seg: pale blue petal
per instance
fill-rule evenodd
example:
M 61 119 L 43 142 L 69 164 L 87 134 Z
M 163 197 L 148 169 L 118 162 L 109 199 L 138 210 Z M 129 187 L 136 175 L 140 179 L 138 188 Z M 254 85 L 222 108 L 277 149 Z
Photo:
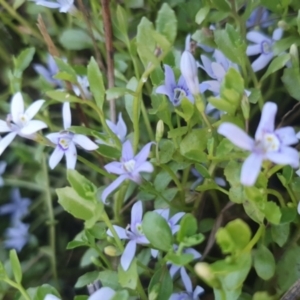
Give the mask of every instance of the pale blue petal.
M 36 72 L 40 75 L 45 78 L 45 80 L 51 84 L 53 84 L 54 80 L 53 81 L 52 76 L 50 72 L 43 66 L 39 64 L 34 64 L 33 67 Z
M 181 267 L 174 264 L 172 264 L 169 270 L 170 275 L 172 279 L 173 279 L 176 274 L 180 269 Z
M 66 161 L 67 169 L 75 169 L 77 158 L 77 151 L 74 143 L 70 141 L 68 149 L 65 151 Z
M 157 209 L 153 211 L 157 213 L 160 215 L 167 221 L 169 221 L 169 217 L 170 209 L 168 208 L 164 209 Z
M 226 74 L 226 72 L 223 66 L 222 65 L 215 62 L 214 61 L 211 65 L 212 70 L 214 74 L 218 81 L 222 81 Z
M 43 300 L 61 300 L 61 299 L 51 294 L 47 294 Z
M 134 231 L 135 231 L 136 224 L 140 223 L 142 222 L 143 210 L 143 206 L 142 201 L 138 201 L 132 206 L 131 213 L 131 230 Z
M 123 253 L 121 257 L 121 265 L 124 271 L 127 271 L 135 255 L 136 251 L 136 241 L 134 240 L 130 240 L 126 246 Z
M 208 84 L 207 84 L 203 82 L 201 83 L 200 83 L 199 87 L 200 93 L 204 93 L 207 89 L 208 90 L 209 87 Z
M 70 104 L 69 102 L 65 102 L 63 105 L 62 110 L 63 121 L 64 129 L 66 130 L 71 127 L 71 115 Z
M 5 161 L 0 161 L 0 174 L 3 174 L 5 172 L 7 164 Z
M 278 28 L 274 30 L 272 37 L 273 40 L 277 41 L 281 39 L 283 34 L 283 30 L 282 28 Z
M 157 258 L 157 257 L 159 253 L 160 252 L 156 249 L 151 249 L 153 248 L 150 249 L 151 255 L 153 258 Z
M 16 207 L 14 204 L 10 203 L 9 204 L 5 204 L 0 206 L 0 215 L 10 214 L 13 213 Z
M 244 131 L 234 124 L 229 123 L 225 122 L 220 125 L 218 129 L 218 133 L 224 136 L 228 139 L 235 145 L 245 150 L 251 151 L 254 147 L 254 140 L 247 135 Z
M 267 41 L 271 42 L 271 39 L 263 34 L 259 32 L 255 31 L 251 31 L 249 32 L 248 32 L 246 36 L 247 40 L 248 40 L 254 43 L 259 44 L 263 42 L 263 41 Z
M 194 259 L 195 260 L 201 258 L 202 255 L 197 251 L 195 249 L 191 248 L 185 248 L 183 252 L 187 254 L 192 254 Z
M 136 167 L 138 167 L 146 161 L 149 155 L 151 146 L 152 146 L 153 142 L 149 142 L 151 143 L 147 143 L 140 151 L 135 157 L 136 163 Z
M 262 54 L 253 62 L 251 66 L 252 66 L 253 71 L 256 72 L 262 69 L 267 66 L 270 61 L 271 61 L 273 57 L 273 53 L 272 52 L 268 54 Z
M 12 119 L 15 124 L 17 124 L 19 123 L 19 119 L 20 115 L 24 113 L 24 103 L 22 94 L 19 92 L 18 92 L 12 97 L 11 104 L 11 113 Z
M 158 86 L 156 89 L 156 93 L 158 94 L 162 94 L 168 96 L 170 98 L 172 98 L 168 91 L 166 86 L 164 85 L 160 85 L 162 86 Z
M 61 5 L 58 3 L 46 1 L 37 1 L 36 4 L 39 5 L 49 8 L 59 8 Z
M 57 145 L 60 137 L 61 137 L 61 133 L 57 132 L 55 133 L 51 133 L 47 135 L 46 134 L 46 138 L 50 140 L 53 144 Z
M 132 159 L 133 159 L 134 155 L 132 145 L 130 141 L 128 140 L 124 142 L 122 149 L 122 160 L 126 162 Z
M 45 100 L 38 100 L 34 102 L 26 109 L 25 113 L 28 117 L 30 121 L 34 116 L 35 116 L 42 106 L 44 104 Z
M 102 287 L 90 296 L 87 300 L 109 300 L 113 298 L 116 293 L 114 290 L 109 287 Z
M 58 146 L 57 146 L 51 155 L 49 159 L 49 167 L 52 169 L 54 169 L 61 160 L 64 154 L 64 151 Z
M 123 181 L 128 178 L 127 174 L 119 176 L 116 180 L 115 180 L 108 186 L 104 189 L 101 197 L 103 202 L 103 203 L 107 204 L 106 201 L 107 197 L 116 189 L 120 186 Z
M 299 166 L 299 155 L 297 150 L 293 148 L 284 146 L 282 147 L 281 147 L 280 151 L 276 152 L 268 152 L 265 154 L 266 158 L 273 162 L 274 163 L 284 165 L 290 165 L 294 168 L 298 168 Z
M 117 225 L 113 225 L 114 228 L 117 234 L 120 239 L 128 239 L 128 237 L 126 233 L 126 230 L 123 228 Z M 110 229 L 107 230 L 107 235 L 110 235 L 108 236 L 113 237 L 113 235 Z
M 119 116 L 117 124 L 117 135 L 121 141 L 122 142 L 124 141 L 127 134 L 127 127 L 122 117 L 122 114 L 120 113 L 119 112 Z
M 23 135 L 30 135 L 34 133 L 35 133 L 40 130 L 48 127 L 47 124 L 42 121 L 38 120 L 30 120 L 20 131 L 20 133 Z
M 277 104 L 276 104 L 272 102 L 266 102 L 263 107 L 260 121 L 255 134 L 255 140 L 260 141 L 262 140 L 265 133 L 273 133 L 275 125 L 274 126 L 275 121 L 275 117 L 277 112 Z
M 246 54 L 249 56 L 260 54 L 262 51 L 261 45 L 259 44 L 253 44 L 255 45 L 250 45 L 247 47 Z
M 191 294 L 192 293 L 193 293 L 192 283 L 191 280 L 188 275 L 184 267 L 181 267 L 180 272 L 181 278 L 187 292 Z
M 167 90 L 169 95 L 171 95 L 173 90 L 176 85 L 176 83 L 174 73 L 171 67 L 165 64 L 164 66 L 165 72 L 165 84 L 166 90 Z
M 254 153 L 252 153 L 244 162 L 242 166 L 241 173 L 241 183 L 246 186 L 253 186 L 255 183 L 258 176 L 260 172 L 263 159 L 263 155 Z
M 139 173 L 141 172 L 152 173 L 154 169 L 152 164 L 149 162 L 145 162 L 143 163 L 136 168 L 133 172 L 133 176 L 134 176 Z
M 125 174 L 126 172 L 123 167 L 123 164 L 119 162 L 113 162 L 106 164 L 104 167 L 107 172 L 119 175 Z
M 176 224 L 178 223 L 178 222 L 185 214 L 184 212 L 181 212 L 177 213 L 173 216 L 170 218 L 169 222 L 171 225 L 171 227 Z
M 278 128 L 280 129 L 275 130 L 275 133 L 278 137 L 283 145 L 287 146 L 292 145 L 298 143 L 298 140 L 295 131 L 293 127 L 287 126 L 289 127 Z
M 220 82 L 216 80 L 210 80 L 202 82 L 202 85 L 206 85 L 208 90 L 209 90 L 218 95 L 220 94 L 220 90 L 221 86 Z
M 214 79 L 216 79 L 216 78 L 213 72 L 211 67 L 212 61 L 204 55 L 202 55 L 200 56 L 203 64 L 203 66 L 200 65 L 200 66 L 209 76 L 210 77 Z
M 5 132 L 9 132 L 12 131 L 12 128 L 9 127 L 7 122 L 6 122 L 2 120 L 0 120 L 0 131 L 1 133 Z
M 96 150 L 98 147 L 98 145 L 92 141 L 92 140 L 84 135 L 80 134 L 75 134 L 73 137 L 73 142 L 78 145 L 84 149 L 89 151 Z
M 193 299 L 197 299 L 198 296 L 204 292 L 204 289 L 202 287 L 198 286 L 197 285 L 193 293 Z
M 16 132 L 12 132 L 8 134 L 5 137 L 0 140 L 0 156 L 8 146 L 13 140 L 16 136 L 17 134 Z

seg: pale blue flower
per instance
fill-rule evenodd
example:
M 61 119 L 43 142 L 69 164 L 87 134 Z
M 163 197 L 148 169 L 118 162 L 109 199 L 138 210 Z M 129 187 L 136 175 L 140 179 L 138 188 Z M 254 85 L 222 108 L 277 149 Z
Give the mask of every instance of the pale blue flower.
M 273 46 L 276 41 L 280 40 L 283 34 L 283 30 L 280 28 L 275 29 L 271 38 L 257 31 L 251 31 L 247 33 L 246 38 L 250 41 L 254 43 L 254 44 L 248 46 L 246 52 L 247 56 L 251 56 L 260 54 L 258 58 L 252 63 L 252 68 L 254 72 L 258 71 L 264 68 L 272 59 L 274 55 L 273 50 Z
M 31 202 L 29 198 L 22 198 L 20 192 L 18 188 L 14 188 L 11 193 L 11 203 L 5 204 L 1 206 L 0 207 L 0 215 L 4 215 L 8 214 L 11 215 L 11 219 L 12 223 L 17 223 L 15 222 L 21 221 L 22 218 L 28 214 L 28 207 L 30 206 Z
M 64 13 L 71 12 L 75 10 L 74 4 L 74 0 L 35 0 L 35 3 L 42 6 L 55 9 L 59 9 L 59 12 Z
M 7 229 L 6 228 L 5 234 L 4 247 L 10 249 L 14 249 L 18 252 L 22 250 L 22 249 L 28 241 L 29 237 L 29 231 L 28 233 L 29 225 L 21 222 L 19 221 L 12 224 L 12 226 Z
M 89 90 L 89 82 L 87 76 L 81 76 L 77 75 L 77 85 L 73 84 L 72 87 L 75 94 L 79 97 L 79 96 L 83 96 L 87 99 L 90 99 L 92 95 L 91 94 Z M 84 94 L 85 95 L 81 95 L 81 91 L 82 90 Z M 81 90 L 79 89 L 81 88 Z M 80 88 L 79 87 L 80 85 Z
M 269 19 L 269 12 L 266 8 L 262 7 L 256 7 L 252 12 L 250 16 L 246 22 L 246 28 L 254 27 L 258 25 L 259 26 L 262 28 L 266 28 L 270 26 L 273 22 L 270 20 Z
M 290 165 L 294 168 L 299 168 L 299 156 L 297 150 L 288 146 L 298 143 L 298 140 L 294 130 L 292 127 L 283 127 L 276 130 L 274 124 L 277 111 L 277 104 L 270 102 L 266 102 L 262 110 L 261 119 L 255 134 L 255 140 L 250 137 L 241 129 L 236 125 L 226 122 L 220 125 L 217 132 L 227 138 L 236 146 L 251 152 L 250 156 L 244 161 L 241 172 L 241 183 L 247 186 L 252 186 L 255 182 L 260 172 L 261 167 L 263 160 L 268 160 L 276 164 L 286 165 Z
M 62 300 L 56 296 L 52 294 L 47 294 L 44 299 L 45 300 Z
M 12 98 L 11 105 L 11 114 L 8 115 L 6 121 L 0 119 L 0 133 L 7 132 L 9 133 L 6 136 L 0 140 L 0 156 L 3 152 L 13 140 L 17 135 L 26 138 L 33 138 L 33 134 L 42 129 L 48 127 L 45 123 L 39 120 L 31 120 L 37 113 L 40 109 L 45 101 L 46 100 L 38 100 L 33 103 L 24 111 L 24 101 L 21 93 L 17 92 Z
M 68 169 L 74 169 L 76 165 L 77 158 L 77 154 L 76 145 L 80 146 L 84 149 L 90 151 L 97 149 L 99 146 L 87 137 L 81 134 L 76 134 L 68 130 L 71 126 L 71 116 L 70 103 L 66 101 L 63 105 L 63 111 L 62 109 L 64 129 L 62 132 L 51 133 L 46 136 L 52 143 L 56 145 L 55 149 L 51 155 L 49 161 L 49 165 L 51 169 L 55 168 L 65 154 L 66 160 L 66 164 Z
M 113 225 L 114 228 L 119 238 L 129 240 L 127 244 L 121 257 L 121 265 L 124 270 L 127 271 L 135 255 L 136 251 L 137 244 L 143 244 L 141 245 L 149 244 L 148 240 L 145 236 L 142 230 L 142 226 L 143 208 L 141 201 L 137 201 L 133 206 L 131 212 L 131 223 L 129 227 L 125 229 L 117 225 Z M 109 236 L 113 237 L 113 236 L 110 230 L 108 230 L 107 233 Z
M 191 172 L 197 179 L 191 186 L 190 190 L 195 190 L 195 188 L 203 182 L 204 178 L 196 169 L 197 168 L 193 168 L 192 167 Z M 222 187 L 226 186 L 226 182 L 223 178 L 219 177 L 215 177 L 214 180 L 216 183 L 217 184 Z
M 210 52 L 209 53 L 214 51 L 215 49 L 209 46 L 205 45 L 201 43 L 197 43 L 197 46 L 201 48 L 206 52 Z M 216 29 L 215 25 L 211 24 L 209 27 L 210 30 L 213 31 Z
M 170 296 L 169 300 L 199 300 L 199 295 L 203 293 L 204 291 L 204 289 L 202 287 L 198 286 L 197 285 L 194 291 L 193 289 L 191 280 L 186 271 L 185 268 L 181 268 L 180 272 L 182 281 L 186 290 L 185 292 L 174 293 Z
M 59 88 L 63 87 L 63 83 L 61 80 L 53 78 L 59 71 L 58 67 L 53 57 L 49 54 L 48 53 L 47 60 L 47 68 L 40 64 L 34 64 L 33 67 L 36 72 L 43 77 L 44 77 L 46 81 L 55 87 L 59 87 Z
M 0 161 L 0 183 L 0 187 L 4 186 L 4 181 L 2 176 L 1 175 L 3 175 L 6 169 L 7 163 L 4 161 Z
M 110 173 L 120 175 L 117 179 L 112 182 L 109 186 L 105 188 L 102 194 L 102 200 L 105 204 L 107 198 L 109 194 L 119 187 L 124 180 L 129 179 L 139 184 L 141 183 L 141 177 L 140 173 L 143 172 L 151 173 L 153 171 L 153 167 L 150 162 L 146 161 L 149 154 L 152 142 L 146 144 L 136 156 L 134 156 L 133 149 L 130 141 L 128 140 L 123 144 L 122 151 L 122 156 L 119 162 L 111 162 L 103 167 Z

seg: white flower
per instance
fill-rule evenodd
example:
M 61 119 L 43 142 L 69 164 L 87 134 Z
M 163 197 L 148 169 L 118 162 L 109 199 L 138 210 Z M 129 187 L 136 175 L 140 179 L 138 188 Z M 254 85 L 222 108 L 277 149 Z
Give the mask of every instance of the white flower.
M 180 69 L 182 74 L 190 91 L 193 95 L 199 94 L 200 93 L 198 76 L 198 71 L 197 64 L 195 59 L 190 51 L 190 45 L 189 47 L 190 41 L 190 35 L 186 38 L 186 42 L 185 51 L 181 54 Z
M 74 169 L 76 164 L 77 158 L 77 152 L 75 144 L 80 146 L 86 150 L 94 150 L 98 148 L 96 144 L 87 137 L 81 134 L 75 134 L 67 130 L 71 127 L 71 114 L 69 101 L 63 104 L 63 119 L 64 129 L 63 131 L 49 134 L 46 136 L 52 143 L 56 145 L 56 147 L 49 159 L 49 165 L 51 169 L 55 168 L 65 154 L 66 158 L 67 169 Z
M 0 119 L 0 133 L 9 132 L 0 142 L 0 156 L 3 152 L 13 140 L 17 135 L 21 136 L 25 138 L 32 138 L 32 134 L 48 126 L 45 123 L 39 120 L 31 120 L 38 112 L 45 101 L 46 100 L 38 100 L 33 103 L 24 112 L 24 103 L 22 95 L 19 91 L 13 97 L 11 103 L 11 114 L 8 115 L 6 121 Z
M 77 83 L 78 85 L 72 85 L 73 90 L 77 97 L 78 95 L 78 98 L 81 94 L 81 91 L 82 90 L 84 94 L 85 98 L 89 99 L 91 98 L 91 94 L 89 90 L 89 84 L 87 76 L 77 76 Z M 79 89 L 78 84 L 81 87 Z
M 20 221 L 15 223 L 5 231 L 5 235 L 6 239 L 5 238 L 4 244 L 5 248 L 11 249 L 15 249 L 18 253 L 24 247 L 27 242 L 29 238 L 29 234 L 28 229 L 29 229 L 29 225 L 21 222 Z
M 74 0 L 53 0 L 55 1 L 47 0 L 35 0 L 36 4 L 39 5 L 50 8 L 57 9 L 55 8 L 59 9 L 59 12 L 65 13 L 70 12 L 75 10 L 74 4 Z

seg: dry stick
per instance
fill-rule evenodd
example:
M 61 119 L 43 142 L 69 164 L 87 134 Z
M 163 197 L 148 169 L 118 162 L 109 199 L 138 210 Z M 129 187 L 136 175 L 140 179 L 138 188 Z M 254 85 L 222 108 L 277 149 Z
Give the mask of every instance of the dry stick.
M 101 0 L 102 9 L 102 13 L 104 24 L 105 39 L 106 51 L 107 69 L 108 87 L 110 88 L 114 87 L 114 62 L 113 58 L 114 54 L 113 43 L 112 26 L 111 19 L 109 4 L 110 0 Z M 115 99 L 111 99 L 113 100 L 110 100 L 110 117 L 111 121 L 115 123 L 116 121 L 116 108 Z
M 88 15 L 88 13 L 82 1 L 83 0 L 78 0 L 78 5 L 85 21 L 87 25 L 88 32 L 92 40 L 95 54 L 96 56 L 96 60 L 99 66 L 102 71 L 106 72 L 106 71 L 101 55 L 99 50 L 97 46 L 97 43 L 95 39 L 90 21 Z

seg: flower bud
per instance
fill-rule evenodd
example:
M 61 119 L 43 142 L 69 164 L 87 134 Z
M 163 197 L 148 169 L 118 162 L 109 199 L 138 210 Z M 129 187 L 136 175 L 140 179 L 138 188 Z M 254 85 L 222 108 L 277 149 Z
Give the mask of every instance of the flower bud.
M 244 92 L 243 98 L 242 96 L 241 106 L 242 112 L 245 119 L 245 120 L 249 120 L 250 110 L 250 106 L 248 98 L 248 97 Z
M 156 142 L 158 143 L 161 139 L 163 137 L 164 129 L 164 124 L 162 120 L 159 120 L 156 127 Z
M 115 247 L 110 245 L 111 246 L 106 246 L 104 249 L 104 253 L 109 256 L 114 257 L 120 255 L 116 252 L 118 252 L 116 248 Z
M 220 288 L 221 284 L 218 279 L 213 272 L 209 264 L 202 262 L 197 262 L 194 268 L 197 275 L 204 281 L 209 285 L 214 288 Z

